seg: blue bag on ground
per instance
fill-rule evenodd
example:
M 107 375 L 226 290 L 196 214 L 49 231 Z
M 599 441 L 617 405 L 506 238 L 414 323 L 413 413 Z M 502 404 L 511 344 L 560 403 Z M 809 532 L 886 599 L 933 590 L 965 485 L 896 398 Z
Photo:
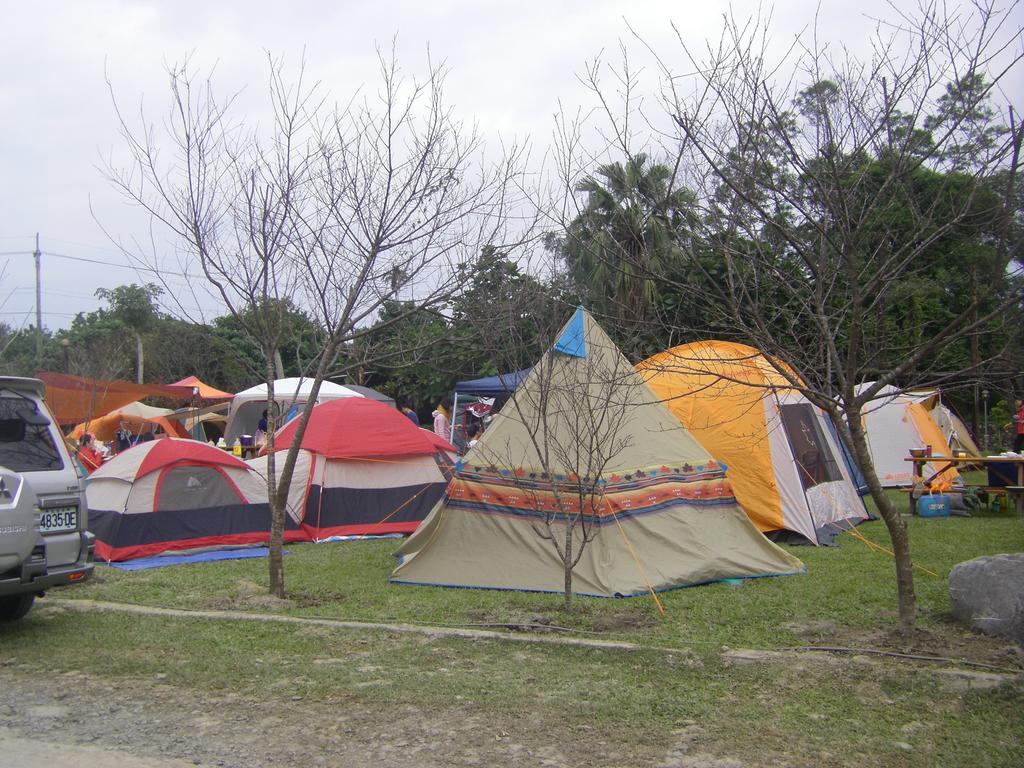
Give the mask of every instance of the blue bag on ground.
M 917 512 L 920 517 L 946 517 L 950 516 L 951 502 L 950 496 L 946 494 L 925 494 L 918 499 L 917 506 Z

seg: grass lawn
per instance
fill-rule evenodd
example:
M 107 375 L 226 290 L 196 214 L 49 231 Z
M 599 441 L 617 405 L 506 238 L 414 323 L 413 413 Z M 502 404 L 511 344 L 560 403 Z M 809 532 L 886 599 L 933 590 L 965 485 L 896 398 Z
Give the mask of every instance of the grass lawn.
M 816 642 L 883 634 L 894 626 L 895 586 L 893 559 L 844 534 L 836 548 L 794 547 L 789 549 L 808 566 L 804 575 L 743 581 L 739 586 L 716 584 L 664 593 L 665 614 L 660 616 L 651 598 L 641 597 L 619 600 L 576 598 L 573 612 L 563 613 L 561 595 L 397 585 L 388 582 L 397 540 L 290 545 L 285 561 L 288 602 L 266 599 L 267 565 L 262 559 L 217 562 L 130 572 L 100 566 L 92 582 L 63 595 L 180 608 L 276 611 L 294 615 L 373 621 L 397 621 L 430 624 L 515 623 L 538 617 L 563 626 L 650 645 L 677 647 L 722 646 L 764 648 L 801 644 L 811 632 Z M 981 555 L 1024 550 L 1024 518 L 1004 515 L 936 519 L 908 518 L 914 560 L 943 578 L 917 571 L 916 582 L 921 630 L 968 638 L 977 637 L 950 624 L 946 576 L 956 563 Z M 887 546 L 888 540 L 883 522 L 873 521 L 858 527 L 863 536 Z
M 611 743 L 647 750 L 668 748 L 681 731 L 698 725 L 700 749 L 755 765 L 1024 765 L 1024 689 L 1019 682 L 988 690 L 961 690 L 933 665 L 884 659 L 836 656 L 747 664 L 729 664 L 721 648 L 769 648 L 813 644 L 883 648 L 970 659 L 1006 668 L 1022 668 L 1024 659 L 1015 645 L 968 631 L 950 620 L 946 577 L 955 563 L 981 555 L 1024 550 L 1024 518 L 983 514 L 970 518 L 908 519 L 914 560 L 942 576 L 916 575 L 920 630 L 910 641 L 895 637 L 895 593 L 892 560 L 847 535 L 836 548 L 792 548 L 807 565 L 807 574 L 679 590 L 663 594 L 666 612 L 660 616 L 650 598 L 576 600 L 572 612 L 562 612 L 560 595 L 389 585 L 394 540 L 291 546 L 285 561 L 288 601 L 268 599 L 265 560 L 226 561 L 131 572 L 99 567 L 94 581 L 58 595 L 179 608 L 250 610 L 302 616 L 451 625 L 547 621 L 591 636 L 631 640 L 651 649 L 626 652 L 233 621 L 36 611 L 18 629 L 0 629 L 0 646 L 24 663 L 67 666 L 104 676 L 144 677 L 162 673 L 173 686 L 265 696 L 281 691 L 384 710 L 407 703 L 436 710 L 466 711 L 495 721 L 549 729 L 551 739 L 596 728 Z M 870 539 L 888 544 L 881 521 L 863 524 L 859 530 Z M 680 648 L 672 655 L 654 648 Z

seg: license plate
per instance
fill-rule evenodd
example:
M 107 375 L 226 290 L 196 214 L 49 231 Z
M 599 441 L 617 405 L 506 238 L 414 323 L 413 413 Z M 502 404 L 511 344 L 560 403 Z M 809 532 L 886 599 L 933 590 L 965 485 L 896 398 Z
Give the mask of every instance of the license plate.
M 74 530 L 78 527 L 78 507 L 60 507 L 58 508 L 45 509 L 40 511 L 39 529 L 41 533 L 47 533 Z

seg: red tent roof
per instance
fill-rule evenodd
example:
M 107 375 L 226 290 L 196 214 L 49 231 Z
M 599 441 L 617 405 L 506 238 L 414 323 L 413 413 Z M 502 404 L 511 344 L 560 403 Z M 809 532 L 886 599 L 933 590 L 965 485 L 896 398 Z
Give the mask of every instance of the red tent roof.
M 332 458 L 366 458 L 392 456 L 429 455 L 441 450 L 455 452 L 454 447 L 432 433 L 418 427 L 396 409 L 376 400 L 352 397 L 333 400 L 314 406 L 302 443 L 301 448 Z M 276 450 L 285 450 L 294 440 L 298 422 L 297 418 L 284 427 L 275 438 Z
M 458 450 L 450 443 L 434 433 L 435 432 L 420 428 L 420 431 L 424 433 L 427 437 L 434 445 L 436 449 L 454 453 Z
M 190 462 L 221 465 L 245 469 L 250 469 L 244 462 L 223 450 L 197 440 L 166 438 L 154 441 L 145 446 L 149 451 L 139 466 L 135 476 L 140 477 L 168 465 L 181 462 Z M 143 445 L 129 450 L 143 450 Z

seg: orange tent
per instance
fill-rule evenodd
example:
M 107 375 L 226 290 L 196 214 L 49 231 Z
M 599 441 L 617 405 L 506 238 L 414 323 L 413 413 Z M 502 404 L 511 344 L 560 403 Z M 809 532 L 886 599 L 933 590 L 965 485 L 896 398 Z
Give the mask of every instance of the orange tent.
M 148 396 L 163 397 L 178 400 L 191 398 L 191 387 L 155 385 L 142 385 L 120 380 L 98 380 L 64 374 L 40 371 L 36 376 L 46 384 L 46 404 L 59 424 L 73 424 L 91 419 L 100 414 L 106 414 Z
M 78 441 L 87 430 L 97 439 L 106 442 L 114 440 L 117 430 L 123 425 L 136 435 L 151 431 L 155 425 L 159 425 L 167 435 L 186 438 L 190 437 L 184 426 L 178 421 L 168 416 L 172 413 L 169 409 L 157 408 L 135 402 L 93 419 L 78 424 L 68 435 Z
M 225 392 L 215 388 L 203 382 L 197 377 L 193 375 L 185 378 L 170 385 L 176 387 L 187 387 L 190 391 L 198 389 L 198 399 L 207 400 L 229 400 L 235 396 L 231 393 Z M 191 397 L 190 393 L 187 397 Z
M 806 399 L 793 384 L 800 381 L 791 369 L 751 347 L 733 342 L 709 340 L 682 345 L 654 355 L 636 366 L 651 389 L 681 423 L 719 463 L 728 466 L 727 477 L 736 498 L 753 523 L 763 532 L 786 530 L 796 532 L 812 543 L 830 543 L 837 528 L 867 518 L 829 416 Z

